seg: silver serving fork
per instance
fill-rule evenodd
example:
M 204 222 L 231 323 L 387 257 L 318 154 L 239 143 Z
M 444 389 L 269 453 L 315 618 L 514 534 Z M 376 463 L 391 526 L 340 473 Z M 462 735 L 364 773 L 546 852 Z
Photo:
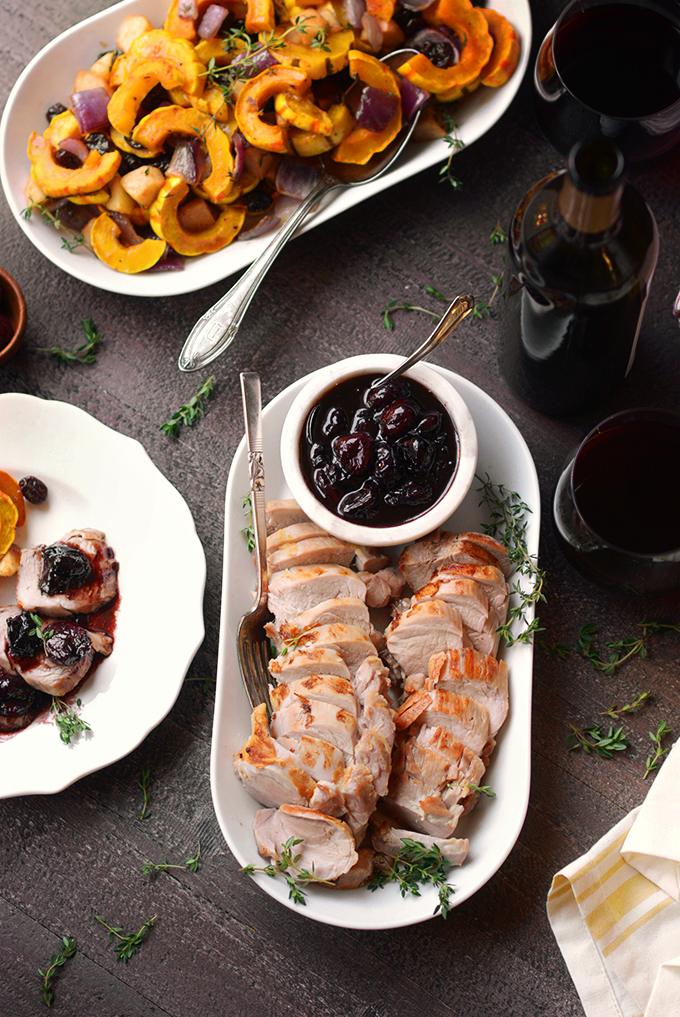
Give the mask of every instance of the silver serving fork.
M 260 377 L 254 372 L 242 372 L 240 376 L 248 457 L 257 585 L 254 608 L 241 618 L 237 632 L 237 652 L 242 678 L 252 709 L 265 702 L 269 717 L 272 711 L 269 695 L 269 643 L 263 627 L 270 616 L 267 605 L 268 584 L 266 550 L 265 499 L 265 476 L 263 456 Z

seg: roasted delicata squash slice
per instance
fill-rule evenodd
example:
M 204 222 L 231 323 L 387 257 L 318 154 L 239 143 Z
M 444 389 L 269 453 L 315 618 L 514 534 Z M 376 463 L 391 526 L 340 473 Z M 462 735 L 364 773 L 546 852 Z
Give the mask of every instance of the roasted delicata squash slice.
M 184 80 L 180 69 L 177 64 L 163 58 L 159 57 L 141 63 L 133 68 L 126 80 L 116 89 L 107 107 L 109 123 L 125 137 L 131 133 L 135 125 L 141 104 L 150 91 L 159 84 L 167 90 L 181 86 Z
M 350 29 L 327 34 L 323 48 L 311 47 L 289 42 L 285 37 L 285 32 L 290 25 L 278 25 L 274 32 L 274 38 L 280 41 L 271 49 L 272 55 L 281 65 L 301 69 L 309 77 L 316 80 L 337 72 L 347 66 L 349 50 L 354 46 L 354 31 Z
M 209 116 L 191 107 L 167 106 L 157 108 L 141 120 L 135 129 L 132 136 L 134 142 L 143 144 L 147 148 L 160 148 L 170 134 L 177 134 L 199 139 L 206 146 L 212 169 L 210 174 L 200 185 L 211 201 L 219 202 L 228 196 L 233 187 L 234 160 L 229 139 L 219 125 Z
M 52 144 L 55 148 L 59 147 L 60 143 L 67 138 L 81 138 L 82 134 L 76 118 L 70 109 L 58 114 L 50 120 L 49 125 L 43 133 L 43 137 Z
M 121 156 L 119 151 L 109 152 L 103 155 L 93 149 L 89 151 L 87 157 L 81 166 L 75 169 L 67 169 L 58 165 L 54 159 L 55 148 L 42 136 L 33 131 L 29 137 L 28 156 L 32 165 L 33 176 L 40 189 L 48 196 L 54 198 L 90 193 L 102 189 L 116 173 L 121 161 Z
M 189 192 L 189 187 L 182 178 L 173 176 L 168 178 L 150 209 L 150 224 L 157 235 L 171 245 L 180 255 L 191 256 L 215 252 L 225 247 L 235 239 L 243 224 L 247 209 L 243 206 L 230 205 L 223 210 L 211 228 L 195 232 L 183 229 L 178 220 L 178 208 Z
M 302 70 L 281 66 L 269 68 L 246 82 L 240 92 L 235 105 L 235 114 L 237 123 L 244 136 L 250 144 L 267 151 L 282 153 L 290 151 L 287 129 L 276 124 L 270 124 L 261 119 L 261 114 L 268 101 L 279 93 L 293 92 L 300 98 L 304 98 L 310 90 L 311 80 Z
M 293 126 L 305 131 L 323 135 L 330 135 L 334 126 L 328 114 L 319 108 L 306 97 L 301 97 L 292 92 L 283 92 L 276 95 L 274 101 L 276 113 Z
M 520 54 L 520 41 L 518 33 L 506 18 L 494 10 L 481 8 L 482 13 L 486 19 L 494 44 L 490 60 L 480 73 L 481 83 L 488 87 L 499 87 L 507 82 L 516 68 Z
M 159 58 L 166 60 L 176 65 L 182 77 L 182 88 L 187 94 L 200 96 L 203 92 L 207 68 L 197 57 L 193 45 L 186 39 L 174 37 L 162 29 L 154 29 L 137 37 L 131 45 L 129 50 L 115 61 L 109 80 L 111 86 L 118 87 L 123 84 L 136 66 L 147 61 Z
M 123 152 L 126 152 L 142 159 L 152 159 L 158 156 L 161 150 L 160 148 L 153 150 L 147 149 L 140 145 L 133 146 L 128 138 L 112 127 L 110 133 L 111 140 L 115 146 Z
M 382 131 L 376 132 L 356 125 L 334 150 L 332 157 L 336 162 L 364 165 L 376 154 L 384 150 L 396 136 L 401 128 L 402 122 L 401 101 L 396 111 Z M 380 62 L 377 58 L 358 50 L 351 50 L 349 56 L 350 73 L 356 76 L 367 85 L 400 98 L 400 89 L 396 76 L 387 65 Z
M 423 11 L 423 17 L 432 26 L 445 25 L 452 29 L 464 43 L 459 61 L 449 68 L 437 68 L 422 52 L 414 55 L 398 68 L 398 72 L 416 85 L 434 94 L 449 93 L 457 86 L 466 85 L 478 78 L 482 70 L 490 60 L 494 46 L 494 41 L 489 31 L 489 25 L 481 9 L 473 6 L 470 0 L 437 0 Z
M 245 17 L 245 27 L 247 33 L 254 34 L 260 32 L 272 32 L 275 27 L 275 8 L 273 0 L 246 0 L 247 5 L 247 9 Z
M 147 239 L 138 244 L 126 246 L 120 242 L 120 227 L 108 213 L 102 213 L 93 223 L 90 232 L 90 242 L 97 257 L 111 268 L 127 274 L 136 274 L 150 268 L 158 262 L 165 252 L 166 244 L 162 239 Z

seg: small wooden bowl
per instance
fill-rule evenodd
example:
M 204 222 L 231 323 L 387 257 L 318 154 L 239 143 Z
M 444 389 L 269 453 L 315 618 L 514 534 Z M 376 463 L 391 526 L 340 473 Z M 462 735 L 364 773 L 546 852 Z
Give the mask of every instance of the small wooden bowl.
M 13 332 L 7 344 L 0 349 L 0 364 L 4 363 L 14 355 L 21 344 L 26 324 L 26 305 L 22 291 L 14 279 L 5 271 L 0 268 L 0 290 L 2 294 L 0 301 L 0 312 L 9 318 L 13 326 Z

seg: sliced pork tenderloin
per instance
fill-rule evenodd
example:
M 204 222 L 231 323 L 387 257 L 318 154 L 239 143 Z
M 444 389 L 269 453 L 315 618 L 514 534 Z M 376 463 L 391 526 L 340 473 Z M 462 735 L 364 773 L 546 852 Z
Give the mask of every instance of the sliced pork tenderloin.
M 395 717 L 396 728 L 403 731 L 413 725 L 432 727 L 442 727 L 448 731 L 474 753 L 481 756 L 489 740 L 489 714 L 485 707 L 469 697 L 451 692 L 437 689 L 416 691 L 397 711 Z
M 284 624 L 281 628 L 280 632 L 275 630 L 273 625 L 268 625 L 267 630 L 270 637 L 282 642 L 294 640 L 307 631 L 322 625 L 327 625 L 337 623 L 353 625 L 361 629 L 369 636 L 372 631 L 372 627 L 369 612 L 365 602 L 356 597 L 341 597 L 323 601 L 301 614 L 291 622 Z
M 462 648 L 469 644 L 460 613 L 453 605 L 443 600 L 426 600 L 416 603 L 393 619 L 384 632 L 388 649 L 396 659 L 406 675 L 427 673 L 430 658 L 434 654 L 447 649 Z
M 304 647 L 287 651 L 269 662 L 268 667 L 274 681 L 280 684 L 288 683 L 313 675 L 334 675 L 351 680 L 351 673 L 339 652 L 335 649 L 313 646 L 308 648 Z
M 407 773 L 391 774 L 388 795 L 381 800 L 381 808 L 401 826 L 437 837 L 450 838 L 455 830 L 464 810 L 462 805 L 447 806 L 439 794 L 428 785 Z
M 362 662 L 367 658 L 375 655 L 375 647 L 368 635 L 358 627 L 339 623 L 327 625 L 322 625 L 304 632 L 298 639 L 296 649 L 301 650 L 322 649 L 335 649 L 340 655 L 353 675 Z
M 365 885 L 372 876 L 375 870 L 375 851 L 370 847 L 362 847 L 358 849 L 358 860 L 353 867 L 349 871 L 338 878 L 335 883 L 335 888 L 343 890 L 356 889 Z
M 508 671 L 506 662 L 497 660 L 494 656 L 480 653 L 473 649 L 469 648 L 461 650 L 452 649 L 435 655 L 430 659 L 429 672 L 424 686 L 427 690 L 442 689 L 472 698 L 484 705 L 488 711 L 490 723 L 490 735 L 495 736 L 505 720 L 509 709 Z
M 391 566 L 391 560 L 388 555 L 377 549 L 364 546 L 356 546 L 354 566 L 357 572 L 363 572 L 376 573 Z
M 296 567 L 318 564 L 336 564 L 347 567 L 352 563 L 355 551 L 354 546 L 329 535 L 322 535 L 284 544 L 266 556 L 270 575 L 280 571 Z
M 300 842 L 295 846 L 295 853 L 299 854 L 298 867 L 313 873 L 320 880 L 333 881 L 351 870 L 358 860 L 355 841 L 352 831 L 346 823 L 313 809 L 284 804 L 280 808 L 260 810 L 255 814 L 254 831 L 258 852 L 264 859 L 274 862 L 281 860 L 281 848 L 291 837 Z
M 444 858 L 450 865 L 455 866 L 461 865 L 466 859 L 469 847 L 469 840 L 465 839 L 436 837 L 410 830 L 397 827 L 388 817 L 380 813 L 375 813 L 371 821 L 371 839 L 374 850 L 389 857 L 397 857 L 404 849 L 404 840 L 415 841 L 427 850 L 438 848 Z
M 344 566 L 329 564 L 327 565 L 297 566 L 275 573 L 269 582 L 268 605 L 277 629 L 286 623 L 292 623 L 299 615 L 326 600 L 345 597 L 354 597 L 366 601 L 366 587 L 357 574 Z
M 345 767 L 345 755 L 338 747 L 323 739 L 307 735 L 299 737 L 290 737 L 282 735 L 277 739 L 280 745 L 290 751 L 296 765 L 310 775 L 317 783 L 336 784 L 342 779 Z
M 488 620 L 490 608 L 488 598 L 484 588 L 472 580 L 465 578 L 458 578 L 445 575 L 430 582 L 417 591 L 412 600 L 413 604 L 436 600 L 445 601 L 457 610 L 466 628 L 473 631 L 481 630 Z
M 266 704 L 261 704 L 252 712 L 252 734 L 242 748 L 234 757 L 233 764 L 235 772 L 251 796 L 262 805 L 274 808 L 284 804 L 299 805 L 308 805 L 316 789 L 316 781 L 304 770 L 297 765 L 293 754 L 274 739 L 269 730 Z
M 17 614 L 6 618 L 6 654 L 15 673 L 20 674 L 29 685 L 49 695 L 63 696 L 76 687 L 88 672 L 94 660 L 95 652 L 89 632 L 69 619 L 41 619 L 42 635 L 38 634 L 34 613 L 16 610 Z
M 297 524 L 309 521 L 306 515 L 294 499 L 268 500 L 265 506 L 266 531 L 268 535 L 278 530 L 290 527 Z
M 275 711 L 279 711 L 289 697 L 294 696 L 313 701 L 325 702 L 338 709 L 344 709 L 357 718 L 357 705 L 351 682 L 344 678 L 332 675 L 318 675 L 314 674 L 287 684 L 282 684 L 271 690 L 271 699 L 272 707 Z
M 78 614 L 90 614 L 112 601 L 117 593 L 118 564 L 113 549 L 108 546 L 104 532 L 92 529 L 76 529 L 68 532 L 55 544 L 23 549 L 16 581 L 16 599 L 20 607 L 52 617 L 72 617 Z
M 369 689 L 385 697 L 391 685 L 391 678 L 389 670 L 377 655 L 372 655 L 362 661 L 353 677 L 354 691 L 360 703 L 364 702 Z
M 346 809 L 345 820 L 353 831 L 357 844 L 361 844 L 367 829 L 370 817 L 374 811 L 378 800 L 378 793 L 374 783 L 372 772 L 367 766 L 360 762 L 356 762 L 348 766 L 338 786 L 342 794 Z
M 468 578 L 481 584 L 486 592 L 489 603 L 496 613 L 502 625 L 504 624 L 507 613 L 507 607 L 509 595 L 509 588 L 501 570 L 495 566 L 484 565 L 462 564 L 457 563 L 441 566 L 434 575 L 431 581 L 446 577 Z
M 312 700 L 299 695 L 289 694 L 277 702 L 277 707 L 271 719 L 271 732 L 273 737 L 286 736 L 290 739 L 307 735 L 327 741 L 339 748 L 344 753 L 347 764 L 351 763 L 358 736 L 357 720 L 354 713 L 321 700 Z M 287 691 L 288 686 L 280 686 L 281 691 Z
M 400 571 L 392 567 L 387 567 L 374 573 L 367 571 L 357 573 L 358 577 L 364 584 L 366 588 L 365 599 L 369 607 L 378 608 L 386 607 L 394 600 L 400 597 L 405 584 L 404 578 Z
M 429 536 L 407 546 L 399 557 L 399 566 L 410 588 L 415 592 L 428 583 L 441 566 L 456 563 L 499 567 L 506 577 L 510 575 L 512 570 L 507 554 L 507 550 L 496 540 L 483 534 L 471 533 L 458 534 L 438 530 Z
M 266 541 L 266 551 L 268 555 L 278 550 L 284 545 L 290 543 L 296 543 L 314 537 L 319 537 L 328 536 L 327 532 L 316 524 L 307 520 L 307 521 L 294 524 L 291 526 L 278 529 L 267 536 Z

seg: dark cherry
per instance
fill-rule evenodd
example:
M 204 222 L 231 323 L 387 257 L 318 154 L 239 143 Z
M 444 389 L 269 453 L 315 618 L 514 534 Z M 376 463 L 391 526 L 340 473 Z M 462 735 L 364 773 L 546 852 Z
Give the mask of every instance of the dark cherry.
M 424 481 L 408 481 L 404 484 L 385 495 L 385 500 L 388 505 L 395 506 L 415 506 L 425 504 L 433 498 L 433 490 L 432 485 Z
M 39 584 L 40 591 L 48 595 L 63 594 L 70 590 L 84 585 L 92 578 L 92 570 L 89 559 L 83 552 L 64 544 L 55 544 L 42 549 L 42 569 Z
M 313 466 L 318 467 L 330 461 L 330 450 L 329 445 L 322 443 L 315 443 L 310 447 L 309 458 Z
M 42 651 L 42 641 L 35 631 L 36 626 L 28 611 L 22 611 L 21 613 L 11 617 L 6 621 L 7 643 L 12 657 L 19 659 L 32 658 Z
M 75 154 L 60 148 L 54 150 L 53 158 L 55 163 L 62 168 L 72 170 L 79 169 L 82 164 L 81 159 Z
M 49 107 L 46 111 L 46 118 L 49 123 L 54 117 L 68 111 L 67 108 L 62 103 L 58 102 Z
M 70 665 L 76 663 L 86 656 L 91 653 L 92 647 L 90 636 L 85 629 L 71 621 L 64 621 L 56 620 L 50 622 L 48 631 L 52 633 L 45 641 L 44 646 L 46 655 L 54 662 L 63 665 Z
M 435 448 L 427 439 L 414 435 L 408 435 L 399 441 L 397 446 L 406 470 L 420 476 L 429 472 L 434 462 L 435 456 Z
M 0 668 L 0 733 L 5 734 L 24 729 L 46 707 L 50 700 L 46 694 L 28 685 L 21 676 L 7 673 Z
M 362 407 L 355 412 L 351 426 L 351 432 L 367 432 L 375 436 L 378 434 L 379 425 L 372 411 L 367 408 Z
M 368 518 L 376 514 L 378 510 L 379 489 L 375 481 L 369 478 L 357 491 L 346 493 L 341 499 L 337 507 L 338 514 L 349 519 L 357 519 Z
M 247 209 L 248 214 L 254 215 L 257 214 L 262 214 L 269 211 L 273 204 L 273 197 L 272 193 L 261 186 L 259 186 L 245 195 L 243 199 Z
M 411 430 L 419 420 L 420 414 L 419 408 L 413 400 L 404 398 L 396 401 L 383 410 L 380 420 L 381 433 L 388 438 L 397 438 Z
M 391 446 L 385 443 L 380 443 L 376 449 L 375 464 L 373 471 L 373 475 L 381 488 L 387 490 L 395 486 L 399 479 L 399 472 L 395 453 Z
M 330 474 L 328 466 L 314 470 L 313 479 L 314 485 L 317 491 L 323 499 L 336 503 L 341 498 L 341 492 L 336 486 L 335 482 Z
M 358 432 L 354 434 L 344 434 L 333 439 L 332 443 L 333 455 L 345 473 L 355 476 L 360 476 L 367 472 L 371 464 L 375 442 L 375 438 L 367 432 Z
M 442 424 L 442 414 L 435 410 L 425 414 L 414 428 L 413 431 L 417 434 L 428 434 L 430 437 L 440 432 Z
M 331 439 L 349 431 L 349 422 L 345 410 L 339 407 L 332 407 L 328 412 L 324 421 L 321 427 L 321 431 L 324 437 Z
M 391 403 L 410 394 L 411 387 L 407 379 L 401 377 L 381 385 L 378 385 L 374 388 L 368 388 L 364 395 L 363 401 L 366 406 L 373 410 L 380 410 L 385 408 Z

